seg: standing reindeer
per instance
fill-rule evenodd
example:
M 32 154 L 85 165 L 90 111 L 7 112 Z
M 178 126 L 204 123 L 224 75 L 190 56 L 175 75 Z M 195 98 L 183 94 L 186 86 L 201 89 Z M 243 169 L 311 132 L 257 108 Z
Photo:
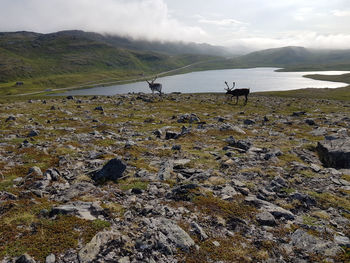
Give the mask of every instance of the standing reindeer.
M 233 84 L 232 88 L 229 87 L 227 82 L 225 80 L 225 83 L 227 87 L 226 92 L 227 90 L 226 95 L 231 95 L 231 101 L 233 97 L 236 96 L 236 105 L 238 102 L 239 96 L 245 96 L 245 105 L 246 105 L 248 100 L 248 96 L 250 92 L 250 89 L 245 88 L 243 89 L 234 89 L 235 85 L 235 82 L 233 82 Z
M 152 91 L 152 94 L 154 94 L 154 91 L 159 92 L 160 96 L 162 93 L 162 84 L 158 83 L 154 83 L 154 82 L 157 78 L 157 77 L 156 75 L 154 79 L 150 81 L 146 80 L 147 84 L 148 82 L 149 87 Z

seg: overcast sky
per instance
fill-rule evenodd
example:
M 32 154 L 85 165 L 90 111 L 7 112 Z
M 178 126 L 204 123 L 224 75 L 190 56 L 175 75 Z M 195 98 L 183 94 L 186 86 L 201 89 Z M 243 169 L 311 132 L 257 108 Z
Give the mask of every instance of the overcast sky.
M 0 0 L 0 31 L 20 31 L 24 30 L 45 33 L 63 30 L 78 29 L 103 33 L 113 33 L 141 38 L 164 40 L 178 40 L 210 43 L 211 44 L 227 46 L 246 46 L 252 49 L 258 49 L 294 45 L 317 48 L 350 48 L 350 0 Z

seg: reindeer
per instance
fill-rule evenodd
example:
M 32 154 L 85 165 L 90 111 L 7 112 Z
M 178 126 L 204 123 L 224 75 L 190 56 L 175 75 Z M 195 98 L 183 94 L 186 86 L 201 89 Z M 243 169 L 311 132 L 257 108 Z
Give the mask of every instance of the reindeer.
M 250 89 L 245 88 L 243 89 L 234 89 L 235 85 L 235 82 L 233 82 L 233 84 L 232 88 L 229 87 L 227 82 L 225 80 L 225 83 L 227 87 L 226 92 L 227 90 L 226 95 L 231 95 L 231 101 L 234 96 L 236 96 L 236 105 L 238 102 L 239 96 L 245 96 L 245 104 L 243 105 L 246 105 L 248 100 L 248 96 L 250 92 Z
M 147 84 L 148 82 L 149 87 L 152 91 L 152 94 L 154 94 L 154 91 L 159 92 L 160 96 L 162 93 L 162 84 L 158 83 L 154 83 L 154 82 L 157 78 L 157 77 L 156 75 L 154 79 L 150 81 L 146 80 Z

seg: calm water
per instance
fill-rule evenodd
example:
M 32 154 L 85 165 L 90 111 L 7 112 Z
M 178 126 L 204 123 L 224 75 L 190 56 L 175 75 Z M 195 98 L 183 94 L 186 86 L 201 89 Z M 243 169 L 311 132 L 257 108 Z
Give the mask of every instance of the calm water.
M 276 68 L 254 68 L 252 69 L 238 69 L 216 70 L 197 72 L 159 78 L 156 82 L 162 83 L 163 87 L 163 92 L 168 93 L 172 92 L 191 93 L 220 92 L 224 92 L 225 85 L 223 81 L 227 81 L 232 88 L 232 81 L 236 81 L 236 88 L 250 88 L 251 92 L 264 91 L 271 91 L 288 90 L 306 88 L 336 88 L 346 86 L 348 84 L 335 82 L 319 81 L 301 77 L 307 74 L 317 74 L 338 75 L 350 72 L 342 71 L 302 72 L 275 72 Z M 136 83 L 110 86 L 68 91 L 57 95 L 106 95 L 125 94 L 131 92 L 143 92 L 147 93 L 151 92 L 146 82 L 138 82 Z

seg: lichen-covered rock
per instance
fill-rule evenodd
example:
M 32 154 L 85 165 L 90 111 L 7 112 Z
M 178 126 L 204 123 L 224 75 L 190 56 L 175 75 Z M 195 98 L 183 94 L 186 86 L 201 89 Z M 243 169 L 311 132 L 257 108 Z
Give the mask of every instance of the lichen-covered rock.
M 117 231 L 113 230 L 114 231 L 105 231 L 97 233 L 88 244 L 85 245 L 79 252 L 79 259 L 81 263 L 85 263 L 94 262 L 99 254 L 102 249 L 103 251 L 103 247 L 107 246 L 108 243 L 119 238 L 120 238 L 121 234 Z

